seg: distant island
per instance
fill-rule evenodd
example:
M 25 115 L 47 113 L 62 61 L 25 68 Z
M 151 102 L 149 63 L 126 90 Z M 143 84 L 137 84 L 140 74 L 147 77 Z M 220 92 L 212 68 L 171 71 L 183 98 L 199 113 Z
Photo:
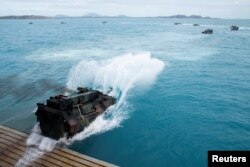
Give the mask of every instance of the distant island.
M 0 19 L 50 19 L 67 18 L 134 18 L 132 17 L 124 15 L 111 16 L 107 16 L 101 15 L 94 13 L 90 13 L 82 16 L 73 16 L 61 15 L 51 16 L 53 17 L 48 16 L 30 15 L 12 16 L 14 15 L 6 16 L 0 16 Z M 182 19 L 213 19 L 210 17 L 203 17 L 199 15 L 192 15 L 188 16 L 184 15 L 175 15 L 171 16 L 165 16 L 147 17 L 141 17 L 144 18 L 165 18 Z
M 43 16 L 33 15 L 24 15 L 20 16 L 0 16 L 0 19 L 44 19 L 53 18 L 51 17 Z
M 158 17 L 165 18 L 170 18 L 185 19 L 213 19 L 210 17 L 205 17 L 198 15 L 192 15 L 188 16 L 184 15 L 174 15 L 172 16 L 160 16 Z

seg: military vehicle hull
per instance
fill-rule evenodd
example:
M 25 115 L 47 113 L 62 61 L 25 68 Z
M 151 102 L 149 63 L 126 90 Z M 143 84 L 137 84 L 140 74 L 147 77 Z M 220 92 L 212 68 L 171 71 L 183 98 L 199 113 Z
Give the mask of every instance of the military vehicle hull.
M 213 34 L 213 30 L 211 29 L 207 29 L 203 31 L 202 34 Z
M 42 134 L 47 137 L 57 140 L 60 138 L 65 136 L 69 138 L 76 134 L 80 132 L 92 122 L 96 119 L 95 118 L 105 112 L 111 105 L 115 104 L 115 98 L 102 93 L 102 92 L 95 90 L 90 90 L 86 88 L 78 88 L 78 92 L 74 94 L 67 96 L 62 95 L 51 97 L 47 100 L 47 104 L 38 103 L 38 108 L 36 112 L 37 117 L 37 121 L 39 122 Z
M 230 27 L 231 31 L 238 31 L 239 29 L 240 28 L 235 25 Z
M 174 25 L 181 25 L 183 23 L 174 23 Z

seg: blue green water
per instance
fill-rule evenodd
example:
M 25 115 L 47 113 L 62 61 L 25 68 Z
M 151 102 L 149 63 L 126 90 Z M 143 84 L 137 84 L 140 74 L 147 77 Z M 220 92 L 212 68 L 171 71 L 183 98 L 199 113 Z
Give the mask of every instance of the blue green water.
M 76 141 L 68 147 L 79 152 L 122 166 L 130 167 L 145 166 L 167 166 L 171 167 L 186 166 L 199 167 L 207 165 L 207 150 L 250 150 L 250 26 L 250 20 L 225 20 L 187 19 L 181 20 L 158 18 L 117 18 L 109 19 L 94 18 L 90 19 L 57 19 L 35 20 L 0 20 L 0 124 L 8 126 L 29 133 L 37 121 L 33 113 L 37 102 L 43 101 L 51 95 L 63 93 L 63 88 L 69 84 L 69 80 L 73 82 L 72 73 L 76 67 L 81 67 L 79 71 L 91 73 L 97 69 L 88 65 L 94 62 L 100 67 L 99 71 L 106 71 L 110 67 L 116 70 L 115 66 L 104 65 L 118 59 L 120 63 L 114 64 L 122 68 L 125 63 L 133 65 L 133 74 L 129 73 L 129 78 L 133 78 L 138 74 L 138 70 L 149 68 L 149 71 L 142 71 L 144 74 L 140 82 L 152 80 L 151 84 L 142 85 L 138 84 L 130 88 L 127 93 L 125 102 L 129 107 L 120 112 L 126 112 L 124 116 L 116 125 L 93 134 L 83 140 Z M 111 79 L 118 80 L 124 73 L 114 74 L 100 73 Z M 204 35 L 200 32 L 207 28 L 214 28 L 214 35 Z M 150 78 L 151 72 L 155 70 L 162 62 L 164 66 L 154 77 Z M 76 76 L 89 86 L 85 76 L 78 72 Z M 233 32 L 228 29 L 232 25 L 240 26 L 239 31 Z M 148 55 L 146 63 L 143 56 L 136 59 L 138 55 Z M 174 22 L 183 22 L 183 25 L 175 26 Z M 130 80 L 126 80 L 119 85 L 127 85 Z M 152 58 L 161 63 L 150 63 Z M 193 22 L 202 25 L 197 27 L 192 26 Z M 103 20 L 107 20 L 108 24 L 102 24 Z M 67 24 L 59 24 L 62 20 Z M 82 66 L 79 62 L 86 63 Z

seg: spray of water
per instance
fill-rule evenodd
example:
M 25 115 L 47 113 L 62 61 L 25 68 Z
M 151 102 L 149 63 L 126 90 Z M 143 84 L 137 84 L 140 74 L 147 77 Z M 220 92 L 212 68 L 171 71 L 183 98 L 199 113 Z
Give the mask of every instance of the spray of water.
M 29 136 L 26 141 L 26 145 L 27 145 L 25 153 L 22 158 L 18 160 L 18 161 L 15 165 L 15 167 L 23 167 L 29 165 L 30 165 L 31 162 L 37 159 L 43 155 L 46 151 L 50 151 L 56 146 L 57 142 L 57 141 L 51 139 L 43 136 L 41 135 L 41 131 L 39 125 L 40 124 L 36 124 L 32 130 L 32 132 Z
M 56 146 L 57 142 L 56 140 L 53 140 L 47 137 L 42 136 L 41 133 L 40 127 L 39 124 L 36 124 L 33 129 L 31 134 L 29 136 L 26 141 L 26 145 L 29 146 L 36 146 L 40 150 L 45 151 L 49 151 L 54 150 L 52 149 Z
M 156 79 L 158 74 L 163 70 L 164 64 L 161 60 L 151 57 L 150 53 L 132 54 L 133 53 L 126 54 L 106 60 L 96 61 L 82 61 L 70 70 L 67 84 L 67 88 L 75 90 L 76 88 L 85 86 L 96 89 L 113 96 L 117 99 L 116 104 L 108 108 L 106 112 L 96 118 L 94 122 L 93 122 L 80 133 L 79 133 L 69 140 L 63 138 L 58 141 L 42 136 L 39 124 L 36 124 L 26 142 L 27 148 L 24 156 L 18 161 L 16 165 L 21 167 L 26 165 L 43 155 L 46 151 L 50 151 L 59 143 L 70 144 L 77 140 L 82 140 L 90 136 L 103 133 L 116 127 L 119 127 L 122 121 L 127 118 L 131 108 L 130 104 L 127 100 L 128 94 L 153 84 Z M 109 91 L 111 87 L 113 91 Z
M 70 141 L 82 140 L 92 135 L 102 133 L 112 129 L 120 126 L 121 122 L 128 117 L 129 109 L 131 108 L 130 104 L 127 100 L 127 96 L 138 90 L 153 84 L 156 79 L 158 74 L 162 71 L 164 67 L 164 63 L 160 60 L 152 57 L 149 53 L 143 53 L 135 54 L 130 53 L 123 55 L 106 60 L 96 61 L 82 61 L 76 66 L 71 69 L 68 80 L 67 85 L 68 89 L 75 89 L 80 86 L 85 86 L 100 90 L 105 93 L 109 92 L 109 95 L 114 96 L 117 100 L 116 104 L 108 109 L 108 111 L 104 114 L 100 116 L 92 123 L 80 133 L 74 136 Z M 112 88 L 111 92 L 108 91 Z
M 25 152 L 24 156 L 20 159 L 18 161 L 15 165 L 15 167 L 24 167 L 28 165 L 30 165 L 30 163 L 44 154 L 46 152 L 44 152 L 40 150 L 35 147 L 27 147 Z

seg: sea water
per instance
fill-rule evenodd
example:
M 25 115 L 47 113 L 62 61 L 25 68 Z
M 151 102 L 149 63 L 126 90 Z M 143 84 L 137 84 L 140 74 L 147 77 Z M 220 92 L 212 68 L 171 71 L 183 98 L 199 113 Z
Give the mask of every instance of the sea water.
M 250 150 L 250 24 L 250 20 L 196 19 L 134 18 L 76 18 L 74 19 L 14 20 L 0 20 L 0 124 L 29 133 L 36 124 L 36 118 L 34 114 L 37 102 L 45 102 L 49 96 L 65 93 L 65 88 L 74 89 L 78 86 L 87 86 L 106 92 L 112 87 L 111 94 L 118 99 L 117 104 L 109 109 L 106 115 L 102 115 L 81 133 L 72 138 L 66 146 L 75 151 L 122 166 L 134 167 L 141 166 L 164 166 L 175 167 L 182 166 L 199 167 L 207 165 L 207 150 Z M 200 33 L 207 28 L 212 28 L 215 32 L 211 35 L 205 35 Z M 230 31 L 231 24 L 240 26 L 239 31 Z M 176 26 L 175 21 L 184 24 Z M 194 23 L 201 24 L 194 28 Z M 62 20 L 67 24 L 61 24 Z M 104 25 L 102 21 L 108 21 Z

